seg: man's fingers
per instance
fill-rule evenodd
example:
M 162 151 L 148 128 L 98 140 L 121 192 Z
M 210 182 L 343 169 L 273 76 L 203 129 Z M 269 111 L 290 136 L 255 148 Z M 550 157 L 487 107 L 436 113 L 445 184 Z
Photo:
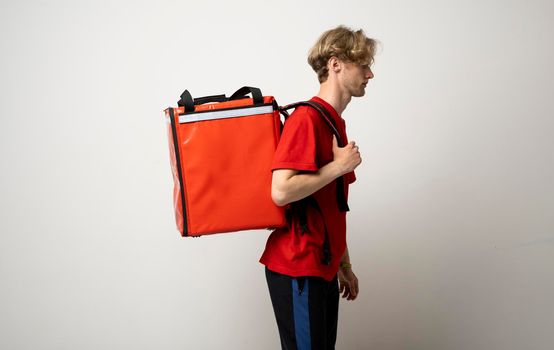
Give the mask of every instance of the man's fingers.
M 333 135 L 333 148 L 338 148 L 338 142 L 335 135 Z
M 350 300 L 355 300 L 357 297 L 359 293 L 359 285 L 357 280 L 356 280 L 351 284 L 353 284 L 352 293 L 352 299 Z
M 343 293 L 342 298 L 347 298 L 351 291 L 350 284 L 346 282 L 342 286 L 342 288 L 338 294 Z
M 359 287 L 358 282 L 357 280 L 353 280 L 351 281 L 346 281 L 342 283 L 340 283 L 339 295 L 342 294 L 341 297 L 346 299 L 348 301 L 352 301 L 356 299 L 359 293 Z

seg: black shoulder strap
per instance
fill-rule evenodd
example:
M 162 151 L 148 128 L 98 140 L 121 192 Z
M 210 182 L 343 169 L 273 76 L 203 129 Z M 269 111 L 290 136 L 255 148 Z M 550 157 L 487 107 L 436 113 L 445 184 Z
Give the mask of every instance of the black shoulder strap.
M 313 196 L 309 196 L 303 199 L 292 203 L 291 208 L 297 216 L 299 229 L 302 235 L 308 232 L 307 207 L 310 206 L 314 208 L 320 215 L 322 220 L 325 220 L 322 213 L 321 209 L 316 200 Z M 324 221 L 324 231 L 323 255 L 321 263 L 325 265 L 330 265 L 332 257 L 330 246 L 329 236 L 327 226 Z
M 281 107 L 279 107 L 279 111 L 284 115 L 286 120 L 288 118 L 289 114 L 287 110 L 301 106 L 308 106 L 316 109 L 329 127 L 334 135 L 336 136 L 338 144 L 341 148 L 345 146 L 339 133 L 333 118 L 325 107 L 319 103 L 314 101 L 302 101 L 294 103 Z
M 317 102 L 313 101 L 301 101 L 281 107 L 279 107 L 279 111 L 285 116 L 285 119 L 287 119 L 289 115 L 287 110 L 301 106 L 308 106 L 313 108 L 317 110 L 319 114 L 325 121 L 337 139 L 338 146 L 341 147 L 347 146 L 346 145 L 339 133 L 333 118 L 329 112 L 324 106 Z M 348 212 L 349 208 L 344 190 L 344 177 L 342 176 L 336 179 L 337 183 L 337 200 L 340 210 L 344 212 Z
M 323 118 L 330 129 L 337 139 L 338 147 L 344 147 L 345 145 L 340 134 L 339 133 L 332 116 L 326 108 L 318 102 L 312 101 L 303 101 L 284 106 L 279 108 L 280 113 L 283 114 L 286 120 L 289 116 L 288 110 L 294 108 L 301 106 L 308 106 L 317 110 L 319 115 Z M 300 230 L 304 234 L 307 230 L 307 206 L 313 207 L 321 214 L 322 214 L 321 210 L 316 200 L 313 196 L 309 196 L 299 201 L 294 202 L 292 207 L 298 215 Z M 349 210 L 344 189 L 344 177 L 342 176 L 336 179 L 336 194 L 338 206 L 340 211 L 347 212 Z M 332 258 L 330 247 L 329 234 L 328 235 L 327 225 L 324 224 L 325 233 L 324 231 L 325 238 L 323 246 L 323 257 L 321 263 L 325 265 L 329 265 Z

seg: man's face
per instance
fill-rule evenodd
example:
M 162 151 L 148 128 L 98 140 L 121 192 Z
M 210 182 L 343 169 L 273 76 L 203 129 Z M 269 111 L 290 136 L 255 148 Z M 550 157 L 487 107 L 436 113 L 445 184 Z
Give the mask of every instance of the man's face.
M 355 97 L 359 97 L 364 96 L 365 92 L 365 88 L 368 82 L 368 80 L 373 78 L 373 74 L 369 64 L 363 64 L 348 62 L 343 62 L 343 68 L 341 73 L 342 79 L 341 79 L 343 87 L 351 96 Z

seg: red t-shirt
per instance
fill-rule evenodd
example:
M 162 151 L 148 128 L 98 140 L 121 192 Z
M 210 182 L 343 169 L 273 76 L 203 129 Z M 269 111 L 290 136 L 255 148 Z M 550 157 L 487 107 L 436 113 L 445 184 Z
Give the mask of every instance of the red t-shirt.
M 339 210 L 336 194 L 337 181 L 333 181 L 311 195 L 316 199 L 321 210 L 321 214 L 311 206 L 307 206 L 307 232 L 301 233 L 296 222 L 289 222 L 287 227 L 275 230 L 269 237 L 260 262 L 273 271 L 294 277 L 305 276 L 317 276 L 331 281 L 338 271 L 340 261 L 346 247 L 346 213 Z M 306 106 L 299 106 L 291 115 L 286 122 L 273 160 L 272 169 L 293 169 L 302 172 L 314 172 L 333 160 L 332 145 L 333 132 L 314 108 Z M 325 101 L 317 97 L 313 97 L 312 101 L 318 102 L 324 106 L 333 117 L 339 133 L 344 141 L 348 143 L 345 127 L 345 122 L 337 113 L 332 106 Z M 327 228 L 331 252 L 331 265 L 322 265 L 325 224 Z M 345 175 L 345 193 L 348 197 L 348 185 L 356 180 L 353 172 Z

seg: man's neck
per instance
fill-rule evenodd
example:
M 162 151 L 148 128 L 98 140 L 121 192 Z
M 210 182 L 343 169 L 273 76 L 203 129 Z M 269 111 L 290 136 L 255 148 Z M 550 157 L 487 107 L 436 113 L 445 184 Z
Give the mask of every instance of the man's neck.
M 325 81 L 327 82 L 321 83 L 319 92 L 317 96 L 330 104 L 335 109 L 340 117 L 351 99 L 351 95 L 342 92 L 340 88 L 335 84 L 333 84 L 329 81 Z

